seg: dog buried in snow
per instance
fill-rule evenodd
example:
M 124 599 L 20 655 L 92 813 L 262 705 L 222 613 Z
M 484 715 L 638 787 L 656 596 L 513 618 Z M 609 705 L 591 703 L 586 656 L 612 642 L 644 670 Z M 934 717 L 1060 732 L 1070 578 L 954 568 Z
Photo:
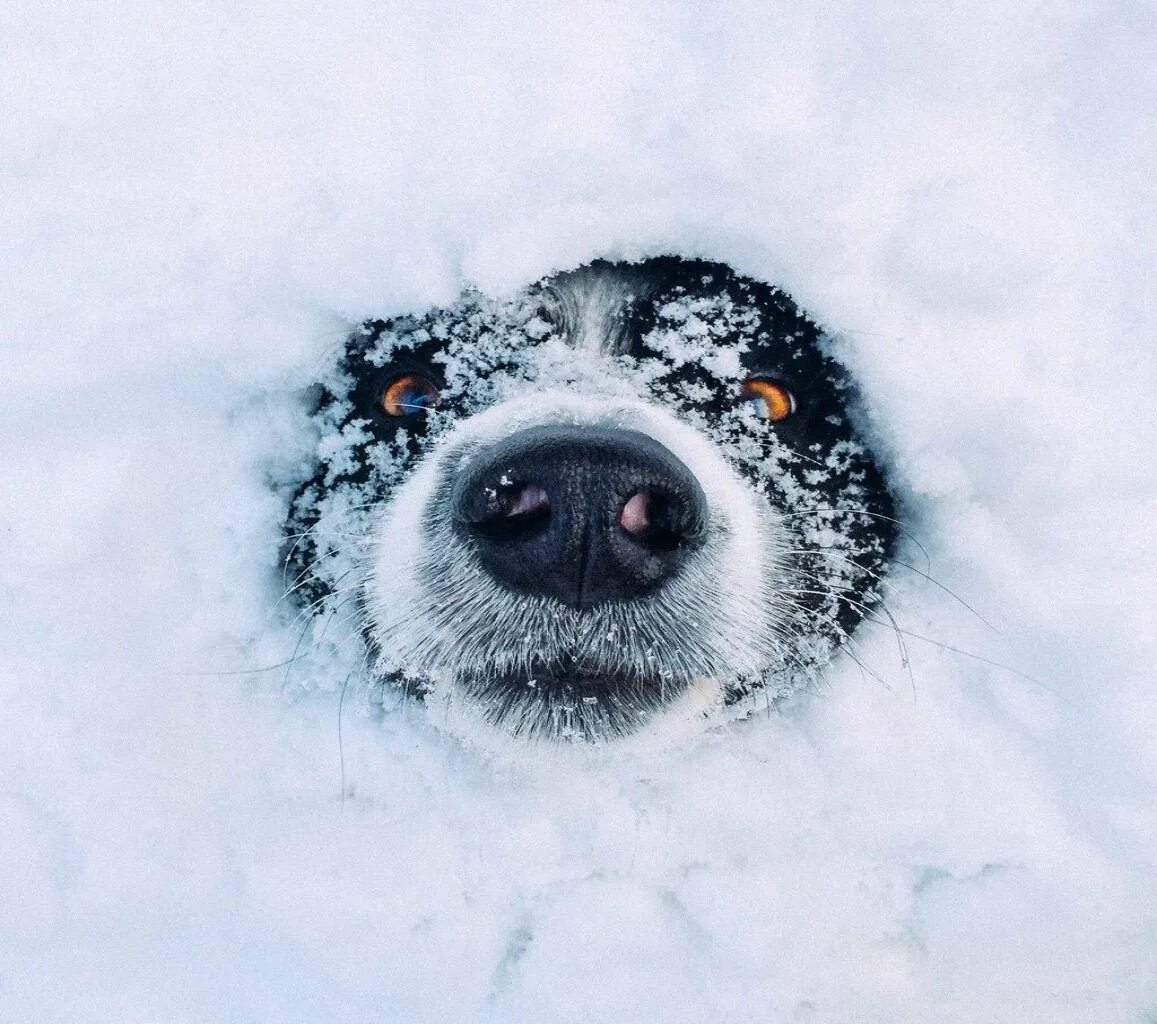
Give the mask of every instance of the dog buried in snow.
M 447 308 L 360 325 L 321 388 L 314 415 L 320 432 L 316 473 L 294 495 L 287 521 L 287 580 L 315 627 L 334 618 L 357 623 L 371 680 L 414 694 L 463 728 L 535 740 L 596 742 L 630 737 L 735 714 L 809 685 L 874 608 L 895 539 L 893 504 L 879 468 L 857 430 L 854 391 L 817 326 L 781 291 L 713 263 L 663 256 L 638 263 L 597 262 L 541 280 L 513 297 L 493 300 L 471 289 Z

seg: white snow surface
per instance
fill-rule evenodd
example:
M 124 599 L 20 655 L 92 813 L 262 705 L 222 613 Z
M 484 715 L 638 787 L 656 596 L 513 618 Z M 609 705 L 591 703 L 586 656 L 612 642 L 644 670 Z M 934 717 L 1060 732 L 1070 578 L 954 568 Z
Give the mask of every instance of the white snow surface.
M 1143 3 L 947 4 L 442 3 L 64 4 L 14 0 L 0 14 L 6 57 L 0 70 L 0 460 L 0 1020 L 17 1022 L 722 1021 L 799 1022 L 1152 1022 L 1157 1016 L 1157 769 L 1154 276 L 1155 8 Z M 716 258 L 784 287 L 834 333 L 861 383 L 911 531 L 930 556 L 912 563 L 976 608 L 992 629 L 924 576 L 898 568 L 888 606 L 908 635 L 909 674 L 887 629 L 860 633 L 873 676 L 837 661 L 825 692 L 655 754 L 506 760 L 462 746 L 407 702 L 377 718 L 342 694 L 342 651 L 285 672 L 299 633 L 276 574 L 286 481 L 305 469 L 313 443 L 299 397 L 353 322 L 448 302 L 466 283 L 499 295 L 586 259 L 668 253 Z

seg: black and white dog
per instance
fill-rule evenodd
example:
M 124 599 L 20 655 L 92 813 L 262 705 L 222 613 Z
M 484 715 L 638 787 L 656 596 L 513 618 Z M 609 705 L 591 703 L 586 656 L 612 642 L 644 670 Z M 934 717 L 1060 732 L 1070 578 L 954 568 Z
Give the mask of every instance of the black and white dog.
M 757 690 L 772 700 L 808 684 L 874 606 L 895 538 L 893 504 L 876 462 L 857 433 L 853 391 L 817 328 L 783 292 L 713 263 L 664 257 L 640 263 L 595 263 L 544 279 L 511 298 L 494 300 L 469 290 L 450 307 L 360 326 L 321 389 L 315 415 L 320 432 L 316 473 L 294 496 L 287 522 L 291 587 L 317 622 L 354 616 L 375 681 L 400 685 L 438 707 L 458 726 L 534 739 L 602 741 L 694 723 L 726 708 L 742 710 Z

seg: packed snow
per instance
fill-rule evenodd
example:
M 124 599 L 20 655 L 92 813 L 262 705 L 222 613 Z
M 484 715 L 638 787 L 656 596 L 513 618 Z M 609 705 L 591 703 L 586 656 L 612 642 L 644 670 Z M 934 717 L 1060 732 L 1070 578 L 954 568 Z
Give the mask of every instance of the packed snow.
M 0 495 L 0 1021 L 419 1021 L 1150 1022 L 1157 1017 L 1157 694 L 1154 292 L 1155 12 L 1144 4 L 790 4 L 35 5 L 5 7 L 0 182 L 3 491 Z M 833 662 L 825 690 L 650 757 L 502 758 L 458 743 L 409 700 L 374 714 L 347 693 L 342 647 L 292 663 L 302 626 L 282 596 L 278 562 L 290 481 L 307 474 L 315 445 L 303 397 L 357 322 L 447 304 L 467 285 L 501 298 L 556 268 L 660 253 L 707 257 L 781 286 L 827 327 L 859 381 L 911 535 L 928 555 L 893 573 L 887 603 L 904 633 L 867 626 L 859 636 L 870 675 L 846 659 Z

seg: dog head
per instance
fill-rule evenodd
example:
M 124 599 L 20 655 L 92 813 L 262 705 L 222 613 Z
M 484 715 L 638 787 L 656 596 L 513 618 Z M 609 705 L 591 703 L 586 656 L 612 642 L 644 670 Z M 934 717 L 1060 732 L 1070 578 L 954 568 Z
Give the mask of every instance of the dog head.
M 696 720 L 763 690 L 771 699 L 807 685 L 879 599 L 878 588 L 895 538 L 892 502 L 874 458 L 856 432 L 853 391 L 818 329 L 784 293 L 717 264 L 664 257 L 635 264 L 598 262 L 541 280 L 513 297 L 496 301 L 470 290 L 449 307 L 360 326 L 324 387 L 315 413 L 321 434 L 316 475 L 295 494 L 287 523 L 294 590 L 317 617 L 355 617 L 376 679 L 445 701 L 457 717 L 528 738 L 607 740 L 654 728 L 666 720 Z

